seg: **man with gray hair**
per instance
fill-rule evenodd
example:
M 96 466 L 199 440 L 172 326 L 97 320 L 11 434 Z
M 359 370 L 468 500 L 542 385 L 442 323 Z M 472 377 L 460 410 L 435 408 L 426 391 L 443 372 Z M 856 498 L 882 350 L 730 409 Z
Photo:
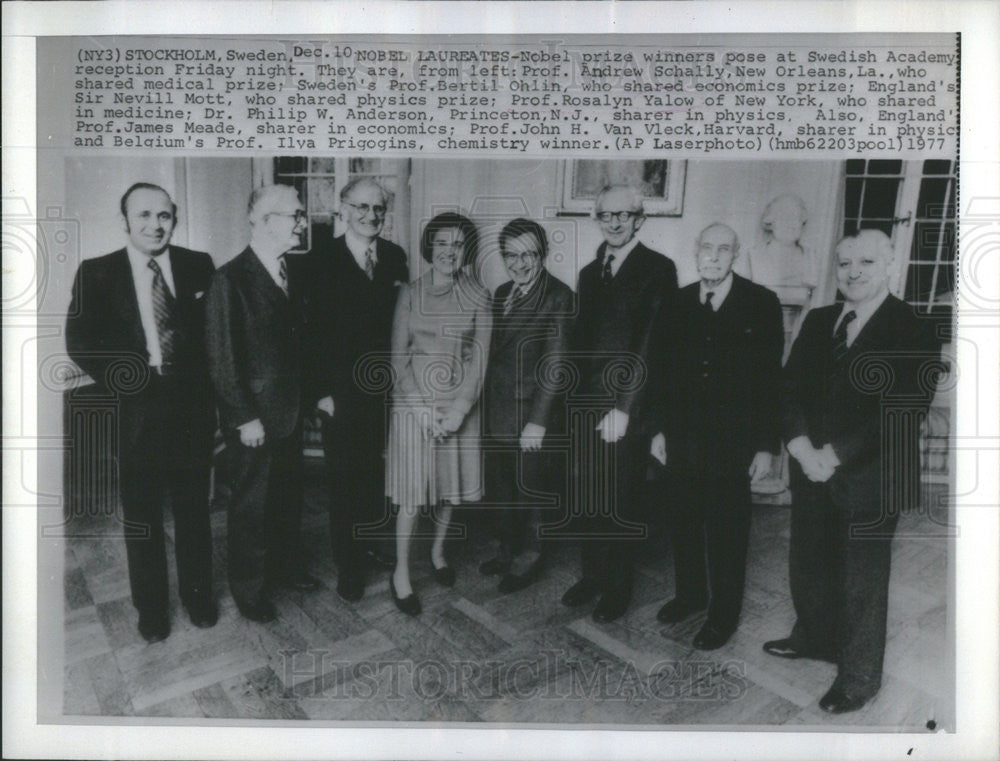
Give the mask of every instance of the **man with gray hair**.
M 825 712 L 842 713 L 860 709 L 880 688 L 885 645 L 891 542 L 900 513 L 914 507 L 919 497 L 919 427 L 935 391 L 933 369 L 939 364 L 938 347 L 928 324 L 920 321 L 913 308 L 888 292 L 893 248 L 886 233 L 868 229 L 842 239 L 836 248 L 835 274 L 843 302 L 810 310 L 793 346 L 783 374 L 783 433 L 791 459 L 792 506 L 789 567 L 790 588 L 797 618 L 789 637 L 764 643 L 764 650 L 775 657 L 824 659 L 837 665 L 837 678 L 818 704 Z
M 671 498 L 669 512 L 675 571 L 675 597 L 660 609 L 657 619 L 672 625 L 707 607 L 707 619 L 692 643 L 697 649 L 712 650 L 722 647 L 736 630 L 742 606 L 747 549 L 751 522 L 751 481 L 767 477 L 779 447 L 776 396 L 783 344 L 783 324 L 780 303 L 773 292 L 731 272 L 740 250 L 737 235 L 729 226 L 715 222 L 700 231 L 694 251 L 699 280 L 681 289 L 664 313 L 654 346 L 658 371 L 651 383 L 659 431 L 652 441 L 652 456 L 668 468 Z
M 673 261 L 639 242 L 636 235 L 645 220 L 641 195 L 630 186 L 606 186 L 596 197 L 594 216 L 604 238 L 595 259 L 581 270 L 577 292 L 579 309 L 571 347 L 577 363 L 580 381 L 572 396 L 586 403 L 586 408 L 575 413 L 570 421 L 577 482 L 574 503 L 570 504 L 581 539 L 581 578 L 561 598 L 570 608 L 582 605 L 601 594 L 592 616 L 597 622 L 610 622 L 624 615 L 631 597 L 635 549 L 647 533 L 638 505 L 648 457 L 648 435 L 644 409 L 651 332 L 658 313 L 677 290 L 677 276 Z
M 373 387 L 365 387 L 363 382 L 378 362 L 385 362 L 390 347 L 391 327 L 399 285 L 410 281 L 406 253 L 397 245 L 380 237 L 388 214 L 386 193 L 378 182 L 363 175 L 346 183 L 340 195 L 339 216 L 345 226 L 344 234 L 334 238 L 330 247 L 315 246 L 307 257 L 308 279 L 307 306 L 310 363 L 307 376 L 308 404 L 320 412 L 325 463 L 329 476 L 332 555 L 338 568 L 337 592 L 344 600 L 355 601 L 363 596 L 367 563 L 388 567 L 394 565 L 393 555 L 380 551 L 378 543 L 357 534 L 366 523 L 372 530 L 388 522 L 384 483 L 384 450 L 386 438 L 386 399 Z M 366 372 L 364 362 L 373 362 Z M 391 534 L 391 524 L 382 529 Z
M 288 252 L 298 247 L 305 223 L 305 213 L 294 188 L 284 185 L 261 186 L 251 196 L 248 208 L 251 231 L 250 246 L 217 271 L 206 301 L 206 334 L 209 368 L 216 391 L 222 428 L 226 440 L 231 491 L 228 519 L 228 565 L 230 586 L 238 608 L 247 619 L 262 622 L 273 620 L 276 614 L 268 593 L 277 585 L 308 591 L 318 588 L 318 582 L 302 569 L 298 536 L 302 499 L 302 442 L 303 318 L 297 279 L 289 277 Z

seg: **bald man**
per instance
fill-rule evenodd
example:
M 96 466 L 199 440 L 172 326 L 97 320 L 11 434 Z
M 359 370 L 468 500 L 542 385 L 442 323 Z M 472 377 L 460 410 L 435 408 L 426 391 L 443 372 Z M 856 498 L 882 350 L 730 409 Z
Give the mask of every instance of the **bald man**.
M 250 246 L 216 272 L 206 302 L 206 328 L 209 368 L 216 391 L 223 433 L 226 440 L 232 493 L 228 518 L 228 564 L 230 587 L 241 614 L 252 621 L 268 622 L 276 616 L 269 594 L 277 585 L 310 592 L 319 585 L 302 567 L 298 536 L 302 499 L 302 452 L 303 316 L 296 278 L 289 278 L 288 252 L 298 247 L 307 219 L 295 189 L 284 184 L 259 187 L 251 196 L 248 209 L 251 232 Z
M 736 232 L 722 223 L 712 223 L 699 234 L 693 251 L 700 280 L 682 289 L 664 313 L 654 351 L 660 359 L 658 379 L 653 382 L 660 431 L 652 441 L 652 455 L 668 468 L 672 490 L 670 520 L 675 570 L 675 597 L 660 609 L 657 619 L 673 625 L 707 608 L 706 621 L 692 642 L 697 649 L 712 650 L 722 647 L 736 630 L 742 605 L 747 548 L 751 521 L 751 480 L 767 477 L 779 446 L 776 399 L 783 342 L 781 305 L 773 292 L 731 272 L 740 251 Z
M 837 678 L 818 704 L 825 712 L 842 713 L 860 709 L 880 689 L 885 645 L 891 542 L 900 513 L 916 506 L 920 487 L 919 427 L 934 394 L 933 371 L 939 361 L 939 348 L 928 323 L 920 320 L 913 308 L 888 292 L 893 250 L 889 237 L 879 230 L 865 230 L 841 240 L 835 250 L 836 280 L 844 302 L 814 309 L 807 314 L 783 372 L 783 433 L 791 459 L 792 506 L 789 569 L 790 586 L 797 620 L 788 637 L 764 643 L 764 650 L 775 657 L 822 659 L 837 664 Z

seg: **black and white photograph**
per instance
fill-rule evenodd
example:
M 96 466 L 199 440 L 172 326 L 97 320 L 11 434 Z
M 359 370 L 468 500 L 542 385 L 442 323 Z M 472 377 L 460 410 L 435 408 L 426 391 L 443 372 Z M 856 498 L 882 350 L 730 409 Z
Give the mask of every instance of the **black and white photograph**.
M 122 738 L 119 748 L 75 746 L 68 757 L 197 757 L 199 733 L 232 732 L 246 757 L 289 758 L 288 732 L 328 749 L 300 752 L 339 757 L 626 757 L 691 756 L 741 755 L 863 758 L 979 749 L 989 732 L 968 700 L 996 686 L 968 662 L 996 637 L 996 440 L 995 357 L 998 195 L 978 192 L 997 164 L 968 162 L 966 68 L 983 43 L 962 21 L 904 32 L 659 32 L 623 8 L 634 34 L 516 32 L 405 34 L 395 25 L 330 32 L 206 28 L 204 33 L 39 34 L 32 39 L 36 101 L 28 151 L 5 137 L 4 160 L 31 157 L 32 191 L 4 179 L 5 397 L 31 396 L 31 406 L 5 407 L 5 555 L 30 547 L 31 598 L 5 581 L 5 663 L 10 629 L 30 603 L 32 660 L 13 660 L 10 680 L 30 669 L 30 722 L 39 730 Z M 178 746 L 136 744 L 137 732 L 177 732 Z M 59 741 L 25 757 L 60 755 Z
M 948 722 L 952 699 L 948 627 L 950 428 L 955 398 L 948 376 L 954 313 L 955 162 L 870 160 L 791 162 L 686 161 L 685 215 L 645 216 L 641 187 L 603 185 L 589 217 L 561 215 L 559 160 L 280 158 L 68 158 L 54 170 L 90 246 L 67 289 L 66 360 L 42 365 L 41 383 L 63 380 L 68 508 L 64 525 L 50 528 L 64 554 L 62 715 L 472 722 L 918 726 Z M 744 274 L 747 260 L 767 262 L 782 284 Z M 808 255 L 817 276 L 786 284 Z M 318 184 L 338 202 L 316 203 Z

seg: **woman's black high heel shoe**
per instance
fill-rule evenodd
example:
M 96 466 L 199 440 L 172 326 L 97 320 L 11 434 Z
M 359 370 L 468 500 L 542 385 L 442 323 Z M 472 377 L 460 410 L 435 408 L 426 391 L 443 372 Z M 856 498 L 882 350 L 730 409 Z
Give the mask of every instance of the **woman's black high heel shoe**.
M 390 589 L 393 600 L 397 608 L 402 612 L 410 616 L 415 616 L 421 614 L 421 605 L 418 597 L 412 592 L 405 598 L 400 598 L 396 591 L 393 574 L 390 574 Z

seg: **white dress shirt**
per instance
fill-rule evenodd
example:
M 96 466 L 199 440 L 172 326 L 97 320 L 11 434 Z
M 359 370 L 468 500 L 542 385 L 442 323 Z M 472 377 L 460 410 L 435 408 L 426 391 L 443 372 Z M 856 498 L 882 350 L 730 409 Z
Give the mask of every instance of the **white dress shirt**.
M 850 311 L 855 311 L 856 318 L 846 326 L 846 341 L 848 348 L 852 345 L 862 329 L 889 295 L 886 289 L 881 295 L 861 305 L 852 305 L 846 301 L 834 327 L 835 335 L 844 316 Z
M 366 260 L 369 251 L 373 264 L 377 263 L 377 255 L 376 248 L 377 238 L 368 241 L 356 235 L 349 229 L 345 233 L 345 241 L 348 248 L 361 270 L 366 272 Z
M 700 292 L 699 299 L 700 303 L 704 305 L 706 301 L 707 293 L 713 293 L 711 307 L 713 311 L 717 312 L 727 297 L 731 289 L 733 281 L 733 276 L 731 271 L 717 286 L 710 288 L 706 286 L 704 282 L 700 282 Z
M 612 277 L 616 276 L 622 265 L 632 251 L 640 242 L 637 237 L 633 237 L 631 241 L 619 249 L 612 248 L 609 244 L 605 247 L 604 260 L 606 261 L 608 256 L 615 256 L 610 265 Z
M 176 298 L 176 294 L 169 255 L 169 247 L 156 257 L 152 257 L 136 250 L 128 244 L 127 251 L 137 298 L 141 323 L 146 340 L 149 365 L 157 367 L 162 364 L 162 356 L 152 299 L 152 289 L 154 274 L 148 263 L 154 258 L 172 295 Z
M 287 283 L 283 284 L 280 272 L 281 261 L 280 256 L 272 258 L 263 256 L 251 247 L 251 250 L 279 288 L 284 289 Z

